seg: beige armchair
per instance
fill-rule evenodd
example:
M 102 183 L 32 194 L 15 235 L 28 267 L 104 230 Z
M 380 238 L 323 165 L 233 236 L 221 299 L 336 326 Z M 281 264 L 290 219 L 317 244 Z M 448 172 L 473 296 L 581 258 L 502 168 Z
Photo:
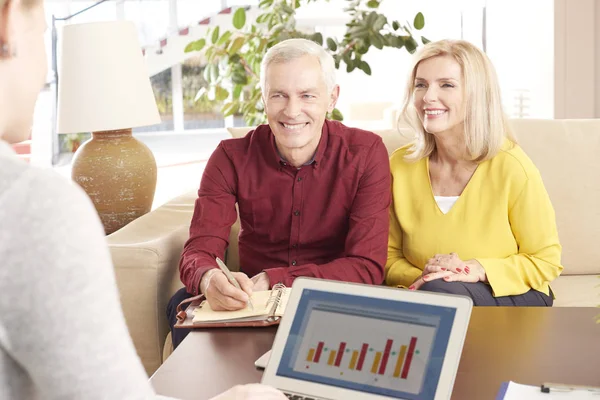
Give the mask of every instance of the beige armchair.
M 522 146 L 540 169 L 556 211 L 558 227 L 563 249 L 564 273 L 552 285 L 556 298 L 555 306 L 594 306 L 600 303 L 600 281 L 597 277 L 600 273 L 600 186 L 597 181 L 600 174 L 600 120 L 514 120 L 512 123 Z M 187 236 L 196 196 L 195 191 L 174 199 L 107 237 L 112 255 L 124 313 L 134 343 L 148 374 L 152 374 L 161 364 L 163 357 L 163 346 L 168 333 L 166 306 L 169 299 L 182 285 L 178 274 L 179 258 Z M 392 129 L 376 131 L 382 136 L 389 153 L 406 143 L 411 133 L 403 129 L 403 135 Z M 237 224 L 232 230 L 226 262 L 231 268 L 239 268 L 237 249 Z M 237 137 L 246 133 L 248 128 L 231 129 L 232 136 Z

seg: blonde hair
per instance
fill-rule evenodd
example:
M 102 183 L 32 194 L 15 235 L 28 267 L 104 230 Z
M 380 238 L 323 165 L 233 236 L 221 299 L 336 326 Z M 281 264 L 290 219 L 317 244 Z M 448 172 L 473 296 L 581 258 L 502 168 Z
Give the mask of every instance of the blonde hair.
M 486 54 L 469 42 L 461 40 L 443 40 L 428 43 L 416 54 L 406 89 L 405 100 L 400 118 L 404 118 L 417 135 L 405 158 L 410 161 L 415 161 L 430 156 L 435 149 L 435 137 L 425 131 L 413 101 L 417 68 L 422 61 L 439 56 L 450 56 L 461 66 L 464 97 L 464 139 L 469 157 L 473 161 L 480 162 L 494 157 L 500 150 L 505 139 L 509 139 L 512 143 L 516 143 L 516 139 L 508 123 L 508 119 L 503 111 L 499 85 L 495 69 Z

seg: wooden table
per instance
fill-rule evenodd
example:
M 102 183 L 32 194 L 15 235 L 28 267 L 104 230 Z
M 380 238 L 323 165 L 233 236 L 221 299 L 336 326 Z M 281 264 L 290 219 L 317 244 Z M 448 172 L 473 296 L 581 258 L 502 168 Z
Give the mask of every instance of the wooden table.
M 595 323 L 595 316 L 600 314 L 600 310 L 593 308 L 541 308 L 481 307 L 473 310 L 469 328 L 453 392 L 452 399 L 494 399 L 502 381 L 512 380 L 524 384 L 539 385 L 544 382 L 564 383 L 600 386 L 600 324 Z M 253 362 L 271 348 L 276 328 L 233 328 L 196 331 L 191 333 L 150 379 L 157 393 L 186 400 L 202 400 L 207 399 L 237 384 L 260 382 L 262 372 L 255 369 Z

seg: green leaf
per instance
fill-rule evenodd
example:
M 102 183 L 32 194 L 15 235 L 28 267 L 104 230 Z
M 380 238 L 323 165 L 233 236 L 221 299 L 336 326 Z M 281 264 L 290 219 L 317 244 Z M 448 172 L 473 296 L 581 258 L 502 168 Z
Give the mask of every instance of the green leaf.
M 363 26 L 357 26 L 349 29 L 348 32 L 349 36 L 353 38 L 363 38 L 369 35 L 370 29 L 370 28 Z
M 372 45 L 378 49 L 382 49 L 384 45 L 384 42 L 382 36 L 377 33 L 370 36 Z
M 317 32 L 312 35 L 311 36 L 311 40 L 317 43 L 322 46 L 323 44 L 323 37 L 321 33 L 319 32 Z
M 194 99 L 194 102 L 196 102 L 202 97 L 206 95 L 207 91 L 206 87 L 202 87 L 197 93 Z
M 246 74 L 241 72 L 236 72 L 232 74 L 231 79 L 232 82 L 237 85 L 246 85 L 248 82 L 248 78 Z
M 405 41 L 404 44 L 407 50 L 410 54 L 413 54 L 418 46 L 418 44 L 413 37 L 409 36 L 410 37 L 405 37 Z
M 231 56 L 237 53 L 241 49 L 245 42 L 245 39 L 242 37 L 238 37 L 232 41 L 229 47 L 228 52 Z
M 359 70 L 360 69 L 366 74 L 370 76 L 371 74 L 371 69 L 368 63 L 364 61 L 361 61 L 358 66 Z
M 265 13 L 260 15 L 259 15 L 256 20 L 256 23 L 261 24 L 265 23 L 267 19 L 270 15 L 271 14 Z
M 221 112 L 223 113 L 223 117 L 226 117 L 234 114 L 237 112 L 238 106 L 237 102 L 231 102 L 223 105 Z
M 421 36 L 421 40 L 424 45 L 425 45 L 430 42 L 431 42 L 431 41 L 423 36 Z
M 404 43 L 404 38 L 400 36 L 395 36 L 393 39 L 392 43 L 393 47 L 400 49 L 401 48 L 404 46 L 405 42 Z
M 372 8 L 378 8 L 380 4 L 379 1 L 375 0 L 371 0 L 367 2 L 367 7 Z
M 337 50 L 337 45 L 334 39 L 330 38 L 327 38 L 326 43 L 327 41 L 327 46 L 329 49 L 330 50 L 334 52 Z
M 384 15 L 380 14 L 379 14 L 375 22 L 372 27 L 372 30 L 376 31 L 374 32 L 379 32 L 385 25 L 387 23 L 387 19 Z
M 368 28 L 369 27 L 373 26 L 378 17 L 378 13 L 374 12 L 370 12 L 365 20 L 365 24 Z
M 349 73 L 353 71 L 356 67 L 357 66 L 355 61 L 349 61 L 351 62 L 347 62 L 347 66 L 346 71 Z
M 333 120 L 342 121 L 343 119 L 344 118 L 342 113 L 336 108 L 334 108 L 331 113 L 331 116 Z
M 267 47 L 268 41 L 268 40 L 263 38 L 260 40 L 260 44 L 257 49 L 257 53 L 261 54 L 264 52 L 266 45 Z
M 291 15 L 295 13 L 295 10 L 287 4 L 285 3 L 281 3 L 281 8 L 286 14 Z
M 228 91 L 220 86 L 216 86 L 215 89 L 215 100 L 220 102 L 226 100 L 229 96 L 229 91 Z
M 219 73 L 218 72 L 218 66 L 215 64 L 207 64 L 204 70 L 204 78 L 207 82 L 211 83 L 215 82 L 218 78 Z
M 272 6 L 273 2 L 273 0 L 262 0 L 259 4 L 259 8 L 263 9 L 267 9 Z
M 278 36 L 281 31 L 285 28 L 285 25 L 281 23 L 274 25 L 270 30 L 269 32 L 269 36 L 274 37 Z
M 217 43 L 218 46 L 222 46 L 223 45 L 228 41 L 232 34 L 232 32 L 230 31 L 225 31 L 221 37 L 219 39 Z
M 393 21 L 392 23 L 392 27 L 394 31 L 397 31 L 400 27 L 400 25 L 398 21 Z
M 208 63 L 212 63 L 214 59 L 214 51 L 215 47 L 214 46 L 209 46 L 205 52 L 205 55 Z
M 211 40 L 213 44 L 217 44 L 216 43 L 219 37 L 219 26 L 216 26 L 213 31 Z
M 415 29 L 419 30 L 423 29 L 425 22 L 425 20 L 423 15 L 420 11 L 415 17 L 413 25 L 415 28 Z
M 347 52 L 342 55 L 342 59 L 346 64 L 350 64 L 351 62 L 351 54 L 348 52 Z
M 234 88 L 232 92 L 232 96 L 234 100 L 235 100 L 239 99 L 243 89 L 243 85 L 239 84 L 237 85 L 235 85 Z
M 241 7 L 237 8 L 233 16 L 233 26 L 238 30 L 242 29 L 245 24 L 246 20 L 246 12 L 244 7 Z
M 187 45 L 184 51 L 187 53 L 190 52 L 195 51 L 199 51 L 203 49 L 206 43 L 206 39 L 201 38 L 201 39 L 191 42 Z

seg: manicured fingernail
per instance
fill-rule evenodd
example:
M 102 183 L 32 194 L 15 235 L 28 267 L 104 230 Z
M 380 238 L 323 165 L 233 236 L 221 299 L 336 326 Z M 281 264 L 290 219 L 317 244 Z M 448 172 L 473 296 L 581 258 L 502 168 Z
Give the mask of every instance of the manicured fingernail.
M 409 287 L 409 290 L 415 290 L 415 286 L 413 285 Z
M 443 279 L 446 281 L 450 280 L 449 279 L 449 277 L 444 277 Z
M 442 271 L 446 271 L 446 268 L 441 268 Z
M 456 271 L 461 272 L 462 272 L 462 269 L 460 268 L 456 268 Z
M 468 274 L 470 271 L 469 267 L 465 267 L 465 272 Z
M 429 278 L 426 276 L 422 278 L 424 280 L 422 281 L 427 281 Z

